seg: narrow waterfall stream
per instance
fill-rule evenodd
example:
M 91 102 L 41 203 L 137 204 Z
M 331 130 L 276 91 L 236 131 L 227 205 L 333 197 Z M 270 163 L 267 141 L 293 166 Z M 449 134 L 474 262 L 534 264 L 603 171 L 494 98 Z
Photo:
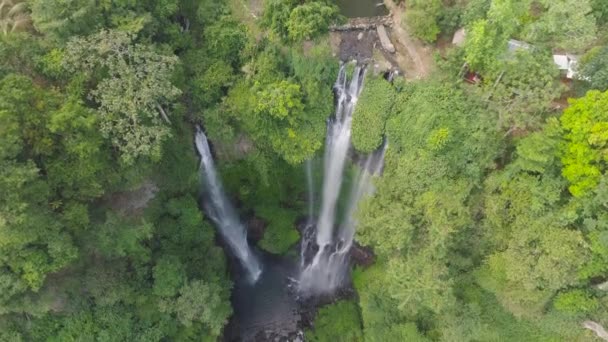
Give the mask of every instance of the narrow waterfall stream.
M 218 177 L 207 139 L 203 131 L 198 126 L 195 138 L 196 147 L 201 158 L 200 170 L 207 194 L 204 204 L 205 209 L 208 215 L 218 228 L 220 233 L 230 247 L 233 253 L 239 260 L 248 274 L 249 279 L 253 282 L 257 281 L 262 271 L 261 265 L 248 244 L 247 239 L 247 231 L 239 219 L 234 208 L 228 200 L 224 192 Z

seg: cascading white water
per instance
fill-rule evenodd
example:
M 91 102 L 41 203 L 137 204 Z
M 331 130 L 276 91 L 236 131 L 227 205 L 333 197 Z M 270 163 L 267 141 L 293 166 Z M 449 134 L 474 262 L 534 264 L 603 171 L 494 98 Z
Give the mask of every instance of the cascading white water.
M 321 249 L 332 242 L 332 236 L 335 217 L 335 209 L 342 182 L 344 167 L 350 142 L 352 119 L 352 115 L 361 89 L 363 69 L 357 65 L 347 88 L 346 81 L 345 67 L 343 64 L 340 69 L 338 78 L 335 87 L 336 94 L 338 98 L 336 109 L 335 117 L 329 122 L 326 143 L 324 173 L 321 209 L 319 219 L 317 223 L 317 243 Z
M 308 217 L 307 218 L 306 224 L 302 230 L 302 234 L 300 250 L 300 259 L 301 267 L 304 267 L 306 262 L 306 253 L 310 247 L 312 241 L 311 237 L 315 236 L 314 235 L 314 208 L 315 206 L 314 189 L 312 171 L 312 159 L 310 159 L 305 162 L 305 169 L 307 184 Z
M 367 156 L 364 163 L 362 165 L 362 169 L 359 173 L 356 180 L 353 184 L 350 192 L 347 210 L 341 228 L 338 233 L 338 241 L 345 243 L 338 252 L 346 253 L 352 245 L 354 237 L 356 225 L 355 215 L 358 204 L 364 195 L 372 193 L 371 181 L 371 177 L 380 173 L 381 167 L 382 169 L 385 151 L 388 145 L 384 143 L 381 149 Z
M 245 228 L 239 219 L 234 209 L 228 200 L 223 190 L 217 174 L 207 139 L 203 131 L 197 126 L 195 141 L 196 147 L 201 158 L 201 175 L 205 184 L 207 193 L 207 197 L 204 203 L 205 209 L 212 221 L 216 224 L 220 233 L 227 243 L 235 256 L 237 257 L 247 272 L 250 279 L 255 282 L 261 274 L 262 270 L 257 258 L 253 253 L 247 242 L 247 233 Z
M 331 292 L 342 284 L 348 272 L 348 253 L 353 242 L 356 223 L 354 216 L 359 200 L 370 191 L 370 184 L 371 176 L 378 172 L 382 165 L 385 145 L 381 150 L 367 156 L 360 172 L 351 189 L 348 205 L 343 222 L 335 235 L 333 229 L 335 224 L 336 206 L 343 178 L 345 164 L 350 143 L 352 116 L 362 85 L 364 70 L 357 66 L 347 88 L 344 64 L 340 70 L 335 86 L 337 100 L 335 117 L 329 121 L 326 142 L 324 173 L 321 209 L 319 219 L 316 225 L 316 242 L 319 248 L 311 262 L 306 265 L 305 256 L 305 250 L 302 251 L 302 263 L 303 267 L 299 281 L 299 289 L 302 294 L 307 295 Z M 308 248 L 311 242 L 302 241 L 302 248 Z M 309 238 L 305 235 L 303 239 Z
M 311 225 L 314 220 L 314 191 L 312 171 L 312 160 L 310 159 L 305 162 L 306 170 L 307 186 L 308 190 L 307 195 L 308 193 L 308 212 L 307 225 Z

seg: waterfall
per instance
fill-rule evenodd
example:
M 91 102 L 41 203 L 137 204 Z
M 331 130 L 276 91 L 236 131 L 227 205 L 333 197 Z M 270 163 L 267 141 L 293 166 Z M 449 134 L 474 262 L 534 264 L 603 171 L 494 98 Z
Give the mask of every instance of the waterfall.
M 305 162 L 305 170 L 307 183 L 307 187 L 308 215 L 306 223 L 302 230 L 302 234 L 300 250 L 300 259 L 301 267 L 304 267 L 306 263 L 306 254 L 311 246 L 312 242 L 312 238 L 314 235 L 314 205 L 315 207 L 314 189 L 312 171 L 312 159 L 310 159 Z
M 357 65 L 347 88 L 346 83 L 345 67 L 343 64 L 340 69 L 338 78 L 335 87 L 336 95 L 338 99 L 336 107 L 335 117 L 331 119 L 328 125 L 326 143 L 323 186 L 321 208 L 319 219 L 317 225 L 317 243 L 321 250 L 332 241 L 333 228 L 335 217 L 335 209 L 342 182 L 344 167 L 350 143 L 352 116 L 361 88 L 363 69 Z
M 364 68 L 356 66 L 351 80 L 347 83 L 345 66 L 342 65 L 335 85 L 336 107 L 334 116 L 328 123 L 324 163 L 323 188 L 322 193 L 320 215 L 316 225 L 316 243 L 318 248 L 311 262 L 305 259 L 306 250 L 302 250 L 302 263 L 303 267 L 299 281 L 299 288 L 302 294 L 309 295 L 330 292 L 343 284 L 348 272 L 348 253 L 352 245 L 356 226 L 356 221 L 354 217 L 359 200 L 367 193 L 371 191 L 371 177 L 380 171 L 382 165 L 386 144 L 378 151 L 367 156 L 362 163 L 361 168 L 350 190 L 345 216 L 339 228 L 334 233 L 337 200 L 339 196 L 344 174 L 344 170 L 350 143 L 352 115 L 361 90 L 364 73 Z M 302 241 L 302 248 L 310 249 L 311 241 Z M 309 239 L 308 235 L 304 235 L 303 240 Z
M 354 237 L 356 224 L 355 215 L 358 204 L 364 195 L 372 193 L 371 181 L 371 177 L 380 173 L 383 163 L 384 155 L 387 147 L 387 143 L 384 143 L 382 147 L 377 151 L 367 156 L 362 165 L 362 169 L 357 176 L 356 181 L 354 182 L 350 191 L 348 205 L 344 219 L 344 221 L 338 235 L 338 241 L 344 242 L 344 244 L 341 248 L 345 254 L 352 245 Z
M 207 193 L 206 199 L 204 203 L 205 210 L 211 219 L 218 228 L 220 233 L 229 246 L 232 252 L 238 259 L 247 272 L 250 279 L 255 283 L 262 271 L 261 267 L 256 257 L 247 242 L 247 233 L 245 227 L 240 221 L 235 210 L 228 200 L 223 190 L 217 174 L 212 156 L 210 150 L 207 138 L 201 128 L 197 127 L 195 139 L 196 148 L 201 157 L 200 169 Z
M 308 192 L 307 191 L 308 208 L 308 212 L 307 225 L 311 225 L 314 220 L 314 191 L 312 171 L 312 160 L 310 159 L 305 162 L 305 166 Z

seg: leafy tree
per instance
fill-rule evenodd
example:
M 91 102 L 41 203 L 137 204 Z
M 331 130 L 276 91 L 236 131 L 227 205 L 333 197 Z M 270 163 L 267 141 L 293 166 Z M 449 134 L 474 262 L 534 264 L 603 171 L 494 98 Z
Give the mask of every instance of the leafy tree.
M 538 2 L 543 6 L 545 11 L 538 20 L 527 27 L 526 36 L 532 41 L 540 43 L 546 43 L 561 49 L 577 52 L 582 50 L 586 47 L 595 39 L 596 33 L 596 24 L 595 17 L 591 14 L 592 9 L 590 0 L 577 1 L 579 0 L 565 0 L 555 1 L 543 0 Z
M 407 24 L 412 30 L 413 34 L 417 37 L 427 42 L 434 42 L 440 32 L 438 21 L 443 12 L 441 0 L 432 0 L 428 1 L 420 0 L 416 0 L 408 2 L 408 9 L 405 13 L 405 17 L 404 18 Z
M 582 234 L 568 226 L 575 221 L 568 212 L 562 209 L 562 194 L 566 185 L 559 175 L 560 167 L 557 157 L 561 141 L 561 130 L 556 120 L 550 120 L 543 131 L 535 133 L 519 141 L 517 145 L 517 158 L 508 165 L 504 171 L 491 175 L 486 181 L 486 189 L 484 229 L 489 249 L 494 251 L 478 273 L 478 280 L 481 285 L 495 294 L 504 307 L 517 316 L 532 316 L 538 314 L 556 291 L 578 284 L 580 271 L 589 259 L 589 247 Z
M 320 309 L 315 318 L 314 329 L 306 331 L 306 338 L 310 341 L 362 341 L 361 324 L 358 309 L 356 303 L 349 301 L 339 301 Z
M 467 26 L 480 19 L 485 18 L 488 11 L 492 3 L 492 0 L 472 0 L 467 2 L 463 13 L 462 22 Z
M 608 109 L 608 92 L 590 91 L 585 97 L 571 101 L 569 106 L 564 112 L 561 118 L 561 123 L 564 130 L 565 143 L 563 149 L 562 162 L 564 166 L 562 171 L 564 176 L 570 183 L 569 191 L 575 196 L 583 196 L 598 185 L 602 175 L 605 171 L 606 155 L 606 146 L 608 139 L 606 132 L 608 125 Z
M 386 285 L 386 277 L 387 273 L 385 264 L 377 263 L 366 270 L 356 269 L 353 276 L 354 283 L 359 296 L 359 304 L 361 312 L 363 324 L 363 336 L 366 341 L 373 341 L 378 342 L 382 341 L 403 340 L 420 342 L 424 342 L 428 341 L 419 330 L 415 323 L 409 322 L 407 317 L 399 310 L 396 302 L 388 293 Z
M 263 238 L 259 241 L 258 245 L 266 251 L 277 254 L 284 254 L 299 241 L 300 235 L 294 225 L 296 221 L 297 213 L 277 207 L 270 207 L 256 206 L 256 214 L 270 222 L 265 229 Z
M 515 166 L 529 172 L 535 172 L 539 174 L 554 174 L 558 167 L 558 146 L 561 141 L 561 130 L 559 126 L 559 121 L 555 118 L 549 118 L 541 131 L 532 133 L 528 135 L 523 139 L 518 141 L 516 147 L 517 158 L 514 162 Z
M 24 76 L 10 75 L 0 80 L 0 130 L 1 134 L 0 159 L 0 191 L 4 194 L 0 202 L 0 245 L 2 249 L 0 256 L 0 263 L 2 270 L 2 295 L 0 305 L 1 312 L 7 312 L 15 309 L 16 302 L 9 304 L 10 300 L 28 290 L 36 291 L 40 289 L 48 273 L 55 272 L 63 268 L 76 258 L 77 252 L 71 237 L 66 231 L 57 214 L 52 211 L 62 204 L 53 201 L 52 190 L 41 176 L 35 160 L 43 156 L 51 155 L 53 141 L 49 133 L 44 129 L 42 113 L 55 105 L 56 98 L 39 90 Z
M 323 33 L 327 32 L 329 26 L 340 19 L 337 6 L 327 1 L 306 1 L 302 3 L 294 0 L 269 0 L 265 2 L 264 15 L 262 19 L 262 25 L 268 28 L 278 37 L 284 39 L 289 39 L 293 41 L 300 41 L 304 39 L 312 39 Z
M 206 107 L 218 102 L 224 94 L 235 78 L 233 69 L 227 62 L 219 60 L 208 66 L 208 68 L 195 77 L 193 81 L 193 85 L 195 90 L 194 96 L 198 100 L 201 107 Z
M 602 276 L 608 269 L 608 246 L 606 243 L 608 235 L 607 214 L 605 209 L 607 201 L 606 197 L 608 193 L 607 188 L 607 179 L 605 175 L 600 179 L 598 186 L 595 189 L 591 190 L 587 196 L 577 198 L 572 201 L 573 207 L 577 209 L 583 222 L 583 228 L 587 232 L 587 238 L 590 245 L 591 255 L 591 259 L 583 268 L 580 273 L 581 279 L 591 279 Z
M 396 302 L 399 309 L 414 317 L 425 309 L 438 313 L 445 309 L 449 305 L 450 299 L 451 283 L 448 277 L 448 270 L 444 260 L 431 256 L 431 251 L 426 251 L 415 255 L 408 256 L 401 260 L 395 259 L 391 260 L 387 268 L 389 275 L 387 286 L 390 295 Z
M 579 289 L 575 289 L 561 293 L 555 298 L 554 303 L 555 308 L 559 311 L 572 314 L 576 314 L 592 312 L 596 310 L 599 306 L 597 299 L 593 298 L 589 293 Z
M 257 93 L 259 100 L 255 109 L 253 110 L 259 115 L 267 115 L 274 119 L 290 121 L 291 118 L 301 114 L 304 108 L 302 101 L 302 94 L 299 85 L 285 81 L 281 81 L 269 85 Z
M 127 163 L 131 163 L 140 156 L 147 156 L 157 160 L 160 156 L 162 141 L 170 135 L 170 130 L 163 122 L 170 123 L 165 107 L 170 106 L 181 92 L 171 83 L 171 76 L 177 62 L 177 57 L 158 53 L 152 46 L 134 43 L 131 35 L 117 31 L 101 31 L 100 33 L 84 38 L 77 38 L 70 42 L 66 51 L 64 65 L 70 72 L 104 72 L 96 88 L 90 94 L 92 99 L 98 103 L 101 116 L 101 129 L 111 140 L 113 145 L 121 151 L 122 159 Z
M 378 279 L 364 278 L 370 283 L 369 287 L 355 283 L 360 292 L 365 338 L 376 341 L 395 339 L 406 336 L 415 340 L 424 340 L 419 331 L 407 323 L 416 321 L 431 337 L 435 320 L 450 310 L 456 299 L 453 294 L 454 274 L 456 269 L 468 267 L 470 256 L 463 250 L 471 250 L 474 238 L 467 239 L 472 224 L 470 202 L 473 198 L 472 190 L 482 177 L 481 170 L 485 169 L 497 148 L 494 133 L 486 114 L 479 106 L 450 85 L 431 82 L 399 85 L 392 111 L 386 123 L 386 132 L 390 145 L 386 155 L 383 175 L 375 183 L 376 193 L 359 206 L 357 238 L 360 243 L 372 246 L 378 257 L 378 270 L 362 272 Z M 462 239 L 468 242 L 459 248 Z
M 601 47 L 600 45 L 589 50 L 582 58 L 578 67 L 578 71 L 582 79 L 589 82 L 592 88 L 602 91 L 608 90 L 608 46 Z
M 227 63 L 233 66 L 238 66 L 242 52 L 247 42 L 246 28 L 241 24 L 227 16 L 222 16 L 212 24 L 205 27 L 204 32 L 205 52 L 213 59 Z
M 190 326 L 195 323 L 201 323 L 210 331 L 212 335 L 219 336 L 224 325 L 232 312 L 227 300 L 228 292 L 226 288 L 222 288 L 221 285 L 215 282 L 207 282 L 200 280 L 195 280 L 183 286 L 179 291 L 179 295 L 175 301 L 171 302 L 166 301 L 161 304 L 161 311 L 165 311 L 174 312 L 181 323 L 186 326 Z
M 483 71 L 496 69 L 496 65 L 498 58 L 505 50 L 507 41 L 507 37 L 502 36 L 497 32 L 496 27 L 485 19 L 481 19 L 472 23 L 470 27 L 467 31 L 467 38 L 465 42 L 465 60 L 472 69 Z
M 309 77 L 302 77 L 302 83 L 306 85 L 305 89 L 293 78 L 281 73 L 286 69 L 283 65 L 285 57 L 271 45 L 260 52 L 248 67 L 251 75 L 249 79 L 243 79 L 231 89 L 224 104 L 224 110 L 237 121 L 240 125 L 254 140 L 258 148 L 275 153 L 291 164 L 297 164 L 311 157 L 322 145 L 326 117 L 330 113 L 321 111 L 327 107 L 329 98 L 317 103 L 313 102 L 320 98 L 319 86 L 311 87 Z M 313 57 L 314 63 L 319 63 L 318 59 Z
M 591 5 L 593 9 L 593 15 L 595 16 L 598 26 L 600 26 L 605 25 L 608 21 L 608 9 L 602 1 L 603 0 L 591 0 Z
M 291 15 L 292 10 L 298 5 L 298 1 L 294 0 L 267 0 L 264 4 L 264 9 L 262 21 L 262 25 L 268 28 L 277 35 L 282 38 L 287 38 L 288 34 L 287 28 L 287 24 Z
M 100 24 L 102 20 L 101 12 L 93 1 L 85 0 L 66 0 L 50 2 L 42 0 L 32 0 L 28 2 L 32 12 L 31 16 L 36 30 L 50 37 L 62 40 L 66 39 L 72 35 L 79 34 L 88 34 L 93 32 Z
M 127 256 L 147 260 L 148 257 L 146 249 L 141 244 L 142 240 L 150 238 L 152 228 L 149 224 L 130 222 L 112 213 L 108 213 L 105 223 L 98 228 L 95 235 L 96 243 L 101 253 L 109 257 L 125 257 Z
M 359 151 L 369 153 L 379 147 L 382 142 L 384 131 L 384 125 L 392 110 L 393 102 L 396 93 L 391 84 L 380 77 L 376 78 L 368 77 L 357 105 L 353 114 L 352 142 L 354 147 Z
M 488 260 L 487 267 L 480 275 L 482 285 L 494 292 L 505 307 L 517 316 L 524 315 L 537 315 L 555 291 L 574 285 L 578 282 L 577 272 L 586 261 L 588 256 L 588 249 L 580 232 L 571 231 L 564 228 L 555 228 L 543 229 L 537 225 L 532 228 L 521 230 L 514 234 L 506 251 L 492 255 Z M 538 221 L 543 228 L 548 222 Z
M 310 126 L 310 120 L 304 112 L 303 96 L 299 85 L 286 81 L 281 81 L 267 85 L 256 92 L 256 103 L 253 113 L 269 134 L 267 138 L 272 147 L 290 163 L 298 163 L 308 158 L 315 151 L 320 148 L 320 139 L 310 139 L 310 133 L 321 132 Z M 306 125 L 313 129 L 307 132 L 297 128 L 306 128 Z
M 479 19 L 470 23 L 467 29 L 467 38 L 465 42 L 465 60 L 472 69 L 486 73 L 497 74 L 501 68 L 502 60 L 509 57 L 506 53 L 507 49 L 507 42 L 512 36 L 518 32 L 522 24 L 522 18 L 526 15 L 531 3 L 530 0 L 519 1 L 507 0 L 501 0 L 499 1 L 492 1 L 488 4 L 479 4 L 484 8 L 488 6 L 486 18 Z
M 322 2 L 310 2 L 297 6 L 290 14 L 289 19 L 287 22 L 287 29 L 289 38 L 294 41 L 298 41 L 306 39 L 311 39 L 327 31 L 330 25 L 338 20 L 339 16 L 337 6 L 326 4 Z
M 48 177 L 49 184 L 65 198 L 70 199 L 84 200 L 98 197 L 104 193 L 106 186 L 117 183 L 119 178 L 111 168 L 114 164 L 112 160 L 112 155 L 108 145 L 98 130 L 99 120 L 95 111 L 85 107 L 82 103 L 70 99 L 53 113 L 46 127 L 51 135 L 55 135 L 54 150 L 54 155 L 62 155 L 62 158 L 52 158 L 47 161 L 45 167 Z
M 215 245 L 213 228 L 204 222 L 196 201 L 190 194 L 197 183 L 197 163 L 192 148 L 191 129 L 176 116 L 171 116 L 179 136 L 169 140 L 169 128 L 161 122 L 181 92 L 172 83 L 181 81 L 176 73 L 178 58 L 166 52 L 170 47 L 150 44 L 171 41 L 171 47 L 181 52 L 190 47 L 190 31 L 179 32 L 177 21 L 186 22 L 179 8 L 196 11 L 197 3 L 189 1 L 65 1 L 47 2 L 32 0 L 24 13 L 25 1 L 1 2 L 0 18 L 12 20 L 31 11 L 38 35 L 13 34 L 0 40 L 0 190 L 0 294 L 0 340 L 113 340 L 143 341 L 217 339 L 230 313 L 229 288 L 223 251 Z M 241 52 L 246 38 L 233 21 L 236 30 L 223 32 L 215 28 L 192 23 L 192 34 L 210 41 L 215 35 L 224 40 L 205 53 L 195 70 L 207 70 L 211 60 L 228 60 L 225 55 Z M 160 189 L 146 211 L 145 220 L 138 214 L 112 212 L 108 203 L 116 198 L 114 192 L 137 186 L 143 178 L 152 178 Z M 125 157 L 125 148 L 110 145 L 107 136 L 121 143 L 120 131 L 109 129 L 121 124 L 139 141 L 141 150 L 129 145 L 133 154 L 128 165 L 119 159 L 117 149 Z M 157 155 L 158 167 L 150 171 L 149 151 L 160 151 L 161 146 L 172 152 L 170 156 Z M 228 61 L 231 74 L 241 66 L 239 56 Z M 231 82 L 218 82 L 213 87 L 224 88 Z M 217 102 L 225 88 L 210 97 Z M 99 30 L 105 27 L 120 28 L 114 31 Z M 9 2 L 17 8 L 7 12 Z M 188 327 L 176 324 L 181 319 Z
M 556 80 L 559 72 L 553 63 L 550 57 L 537 53 L 531 53 L 526 51 L 516 52 L 515 59 L 504 62 L 502 77 L 493 84 L 487 84 L 487 91 L 491 106 L 498 114 L 498 126 L 510 132 L 532 128 L 537 128 L 541 122 L 543 113 L 549 110 L 553 101 L 559 97 L 562 89 L 561 84 Z

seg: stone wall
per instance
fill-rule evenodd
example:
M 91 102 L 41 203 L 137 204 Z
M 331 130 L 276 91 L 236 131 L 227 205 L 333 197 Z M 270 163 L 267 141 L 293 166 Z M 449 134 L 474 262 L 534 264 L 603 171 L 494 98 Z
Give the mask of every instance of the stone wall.
M 349 19 L 347 23 L 343 25 L 336 26 L 332 26 L 328 29 L 331 31 L 344 31 L 367 30 L 376 29 L 377 25 L 392 26 L 393 24 L 392 16 L 378 16 L 374 17 L 354 18 Z

